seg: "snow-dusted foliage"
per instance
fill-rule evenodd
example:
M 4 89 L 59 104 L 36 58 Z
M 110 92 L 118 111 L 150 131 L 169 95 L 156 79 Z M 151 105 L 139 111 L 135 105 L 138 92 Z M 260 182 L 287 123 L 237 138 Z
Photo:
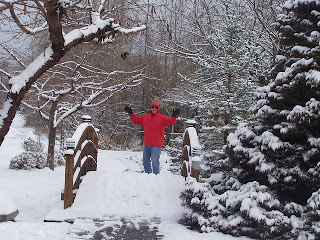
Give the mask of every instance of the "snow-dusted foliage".
M 211 134 L 210 138 L 214 138 L 215 143 L 214 147 L 224 144 L 228 134 L 235 129 L 238 123 L 249 119 L 253 115 L 248 110 L 254 101 L 254 92 L 259 82 L 266 78 L 265 66 L 270 66 L 271 56 L 267 46 L 264 34 L 261 26 L 253 16 L 252 6 L 249 6 L 247 1 L 235 1 L 231 0 L 213 1 L 200 0 L 195 2 L 191 0 L 188 5 L 192 6 L 184 12 L 188 17 L 186 27 L 194 37 L 192 43 L 182 47 L 174 46 L 175 53 L 190 60 L 193 65 L 184 72 L 179 73 L 186 90 L 175 89 L 171 99 L 197 111 L 193 116 L 201 125 L 206 127 L 205 131 Z
M 257 102 L 252 108 L 257 120 L 256 124 L 239 124 L 236 130 L 228 136 L 224 149 L 226 157 L 218 162 L 224 164 L 229 171 L 221 171 L 221 167 L 215 169 L 205 183 L 189 182 L 182 196 L 184 203 L 188 210 L 187 218 L 201 227 L 201 231 L 221 231 L 235 235 L 244 235 L 260 239 L 319 239 L 320 225 L 320 201 L 319 197 L 320 181 L 320 86 L 319 82 L 320 70 L 320 0 L 291 0 L 286 2 L 283 9 L 284 13 L 279 15 L 276 26 L 279 32 L 280 45 L 278 55 L 270 75 L 270 83 L 266 86 L 258 88 L 256 92 Z
M 206 232 L 215 231 L 219 231 L 237 236 L 244 235 L 254 238 L 261 239 L 289 239 L 292 235 L 291 230 L 294 232 L 296 228 L 291 219 L 281 211 L 280 201 L 274 197 L 266 186 L 261 185 L 257 182 L 251 182 L 241 185 L 237 180 L 232 178 L 226 181 L 228 188 L 224 193 L 218 194 L 210 188 L 209 183 L 198 183 L 190 178 L 182 195 L 184 201 L 184 205 L 188 206 L 189 210 L 186 217 L 191 221 L 199 225 L 202 231 Z
M 21 169 L 26 170 L 35 169 L 41 169 L 46 167 L 47 165 L 47 154 L 46 154 L 42 152 L 37 152 L 27 151 L 18 155 L 11 160 L 9 167 L 11 169 Z M 55 167 L 63 165 L 65 165 L 65 160 L 64 155 L 60 152 L 56 152 L 55 155 Z
M 39 169 L 46 167 L 47 159 L 46 160 L 47 157 L 45 153 L 41 152 L 23 152 L 12 159 L 9 166 L 10 169 L 19 169 L 28 170 L 36 168 Z
M 28 1 L 28 4 L 17 1 L 5 1 L 0 2 L 0 15 L 2 22 L 0 29 L 4 36 L 1 46 L 17 62 L 21 69 L 14 67 L 10 72 L 1 66 L 1 74 L 8 77 L 9 81 L 5 83 L 1 83 L 2 91 L 6 92 L 7 97 L 0 111 L 0 144 L 2 144 L 4 138 L 8 132 L 12 122 L 23 99 L 34 83 L 45 73 L 60 62 L 65 55 L 72 49 L 82 44 L 89 43 L 107 44 L 113 42 L 118 35 L 131 33 L 144 30 L 146 26 L 136 27 L 126 29 L 120 26 L 110 15 L 118 15 L 110 11 L 114 8 L 106 1 L 97 2 L 93 1 L 53 0 L 48 2 L 40 1 Z M 33 51 L 25 61 L 30 64 L 24 63 L 23 59 L 26 55 L 27 50 L 24 45 L 21 55 L 17 55 L 15 50 L 11 47 L 16 44 L 15 39 L 21 39 L 24 34 L 38 36 L 42 39 L 47 38 L 43 46 L 38 47 L 44 51 L 36 57 L 30 57 L 38 51 Z M 105 93 L 102 89 L 99 91 L 89 93 L 90 97 L 83 99 L 83 102 L 89 102 L 97 95 Z M 117 84 L 110 88 L 106 92 L 111 94 Z M 44 90 L 50 91 L 52 83 L 49 87 Z M 26 39 L 26 43 L 33 42 Z M 65 110 L 67 114 L 71 109 Z M 78 59 L 83 57 L 79 54 Z M 82 76 L 75 73 L 79 78 Z M 47 92 L 47 96 L 51 95 Z M 51 96 L 53 98 L 55 94 Z
M 273 79 L 268 86 L 262 87 L 257 90 L 257 104 L 252 108 L 256 113 L 257 118 L 262 120 L 260 127 L 247 127 L 239 126 L 237 131 L 229 138 L 228 150 L 233 154 L 232 160 L 244 169 L 245 175 L 249 175 L 251 179 L 259 178 L 261 182 L 276 190 L 282 200 L 290 200 L 304 204 L 313 192 L 317 191 L 320 185 L 319 175 L 320 171 L 319 167 L 320 149 L 319 145 L 320 129 L 320 57 L 319 39 L 320 29 L 319 23 L 320 1 L 300 1 L 287 1 L 284 7 L 285 13 L 279 15 L 276 27 L 280 33 L 280 48 L 275 65 L 271 72 Z M 243 136 L 242 131 L 251 131 L 250 137 Z M 236 156 L 240 154 L 241 158 Z M 239 144 L 235 144 L 238 140 Z
M 320 190 L 313 193 L 306 206 L 291 202 L 284 204 L 277 198 L 275 192 L 271 190 L 266 186 L 254 181 L 243 184 L 236 179 L 225 173 L 217 172 L 209 177 L 205 183 L 197 182 L 192 178 L 188 178 L 185 188 L 181 195 L 183 201 L 183 205 L 187 207 L 186 218 L 190 224 L 199 226 L 200 230 L 204 232 L 219 231 L 237 236 L 245 235 L 255 239 L 317 239 L 320 233 Z
M 178 136 L 178 137 L 170 139 L 170 140 L 166 146 L 165 145 L 165 150 L 171 158 L 171 161 L 172 163 L 170 167 L 170 170 L 172 173 L 179 174 L 181 173 L 181 167 L 182 151 L 181 151 L 183 144 L 183 138 L 182 136 Z
M 30 152 L 43 152 L 44 148 L 44 146 L 41 142 L 40 140 L 36 141 L 29 137 L 29 138 L 22 143 L 22 146 L 25 151 Z
M 258 75 L 250 76 L 252 72 L 260 72 L 258 69 L 260 58 L 253 56 L 260 56 L 259 51 L 263 51 L 252 43 L 253 36 L 241 25 L 240 16 L 230 16 L 227 11 L 225 21 L 219 30 L 212 28 L 206 33 L 204 42 L 200 46 L 204 45 L 212 51 L 205 50 L 202 48 L 197 48 L 192 59 L 197 67 L 197 70 L 189 81 L 199 89 L 199 108 L 204 112 L 198 120 L 206 126 L 210 120 L 215 119 L 214 124 L 219 132 L 224 132 L 224 139 L 230 131 L 234 129 L 238 122 L 247 118 L 248 114 L 248 107 L 253 103 L 256 84 L 253 80 Z
M 308 222 L 310 223 L 308 227 L 309 227 L 310 231 L 312 231 L 318 236 L 320 236 L 320 188 L 319 190 L 313 193 L 311 197 L 311 198 L 308 199 L 308 203 L 307 208 L 308 209 L 307 216 L 309 221 Z
M 40 141 L 36 141 L 30 138 L 27 139 L 27 140 L 23 142 L 23 148 L 25 151 L 12 159 L 9 166 L 10 169 L 19 169 L 28 170 L 36 168 L 37 169 L 41 169 L 47 166 L 47 156 L 48 155 L 43 152 L 44 147 L 42 143 Z M 55 166 L 65 165 L 65 160 L 64 156 L 62 152 L 59 151 L 55 153 Z
M 56 168 L 56 166 L 64 166 L 65 164 L 65 159 L 64 152 L 60 151 L 56 151 L 55 154 L 54 163 Z

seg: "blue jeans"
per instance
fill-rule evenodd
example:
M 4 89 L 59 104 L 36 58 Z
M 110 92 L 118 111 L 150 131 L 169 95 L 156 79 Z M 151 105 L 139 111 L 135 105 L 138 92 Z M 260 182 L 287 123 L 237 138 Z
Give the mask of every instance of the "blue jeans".
M 159 174 L 160 172 L 160 164 L 159 160 L 162 148 L 161 147 L 149 146 L 144 146 L 143 153 L 143 164 L 145 173 L 149 173 L 148 174 L 153 172 L 155 174 Z M 151 163 L 152 161 L 152 169 L 151 167 Z M 151 157 L 151 161 L 150 160 Z

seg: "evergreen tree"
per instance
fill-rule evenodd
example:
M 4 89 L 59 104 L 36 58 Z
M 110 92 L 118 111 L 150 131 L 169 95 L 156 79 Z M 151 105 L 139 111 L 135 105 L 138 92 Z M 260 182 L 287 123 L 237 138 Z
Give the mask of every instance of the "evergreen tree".
M 277 27 L 280 34 L 280 50 L 274 67 L 271 72 L 272 80 L 268 85 L 257 90 L 258 101 L 253 109 L 256 113 L 256 117 L 261 120 L 261 125 L 255 127 L 239 126 L 236 132 L 230 135 L 228 149 L 232 163 L 241 169 L 240 181 L 247 182 L 256 180 L 276 191 L 280 199 L 286 201 L 293 201 L 305 205 L 309 197 L 320 188 L 319 170 L 320 146 L 320 50 L 319 44 L 320 36 L 320 28 L 318 24 L 320 19 L 320 1 L 300 1 L 287 1 L 284 7 L 285 13 L 278 16 Z
M 190 87 L 186 92 L 192 96 L 188 97 L 189 107 L 197 109 L 198 113 L 195 118 L 203 127 L 214 133 L 214 137 L 210 136 L 209 142 L 220 140 L 213 148 L 226 143 L 226 138 L 231 131 L 234 131 L 238 123 L 250 119 L 251 114 L 248 110 L 253 103 L 254 99 L 254 91 L 258 84 L 258 79 L 265 76 L 264 70 L 270 62 L 270 57 L 265 49 L 261 40 L 261 31 L 256 31 L 259 27 L 252 18 L 248 17 L 248 7 L 241 1 L 212 1 L 214 2 L 203 1 L 203 4 L 209 9 L 208 12 L 198 10 L 199 12 L 194 13 L 197 17 L 194 21 L 194 39 L 192 44 L 192 48 L 179 50 L 180 54 L 192 61 L 194 68 L 188 71 L 180 74 Z M 180 98 L 177 101 L 181 102 Z
M 240 120 L 248 119 L 248 108 L 254 99 L 253 94 L 256 84 L 251 80 L 250 71 L 257 67 L 254 56 L 258 51 L 250 41 L 250 36 L 243 27 L 235 23 L 235 21 L 231 16 L 223 28 L 214 33 L 210 33 L 206 38 L 206 42 L 214 54 L 199 48 L 196 52 L 196 57 L 192 58 L 198 67 L 198 69 L 194 75 L 194 82 L 201 90 L 201 103 L 200 108 L 203 107 L 206 114 L 214 118 L 215 124 L 223 133 L 225 141 L 230 130 L 235 128 Z M 207 119 L 202 114 L 201 118 Z M 207 126 L 208 122 L 202 122 Z
M 236 130 L 228 136 L 224 152 L 226 156 L 215 160 L 212 164 L 214 169 L 204 183 L 200 183 L 189 180 L 181 197 L 188 210 L 186 214 L 187 220 L 198 225 L 202 231 L 220 231 L 237 236 L 244 235 L 257 239 L 319 239 L 320 229 L 320 203 L 319 199 L 320 185 L 319 173 L 320 143 L 320 57 L 319 49 L 320 31 L 320 0 L 288 0 L 284 6 L 284 13 L 279 15 L 276 26 L 279 32 L 280 42 L 280 50 L 270 74 L 271 78 L 269 85 L 257 89 L 257 102 L 253 108 L 257 120 L 256 124 L 245 123 L 239 124 Z

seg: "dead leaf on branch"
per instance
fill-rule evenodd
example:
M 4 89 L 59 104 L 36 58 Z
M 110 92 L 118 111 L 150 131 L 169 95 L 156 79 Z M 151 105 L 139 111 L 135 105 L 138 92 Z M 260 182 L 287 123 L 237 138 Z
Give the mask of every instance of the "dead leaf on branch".
M 171 41 L 172 39 L 172 32 L 170 28 L 169 24 L 167 24 L 167 32 L 169 33 L 169 37 Z
M 100 11 L 100 16 L 103 16 L 104 11 L 105 11 L 103 7 Z
M 128 58 L 129 54 L 128 52 L 122 52 L 124 53 L 120 53 L 122 54 L 120 55 L 123 60 L 126 60 Z
M 154 6 L 152 4 L 151 11 L 151 12 L 152 17 L 155 13 L 156 15 L 156 11 Z

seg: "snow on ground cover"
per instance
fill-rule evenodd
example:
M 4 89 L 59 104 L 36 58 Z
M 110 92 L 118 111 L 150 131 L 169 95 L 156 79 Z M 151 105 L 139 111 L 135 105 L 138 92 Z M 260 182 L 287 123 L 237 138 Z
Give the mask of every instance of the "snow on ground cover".
M 32 129 L 24 128 L 22 119 L 17 117 L 0 150 L 0 199 L 4 199 L 0 208 L 0 215 L 13 204 L 17 207 L 20 213 L 13 222 L 0 223 L 0 239 L 21 240 L 41 240 L 46 239 L 51 240 L 92 239 L 93 234 L 100 229 L 111 227 L 123 223 L 122 219 L 126 218 L 133 224 L 137 225 L 143 221 L 148 221 L 151 227 L 156 226 L 160 235 L 165 236 L 161 239 L 175 240 L 186 239 L 222 239 L 226 240 L 235 239 L 246 239 L 244 238 L 236 238 L 219 233 L 201 233 L 189 230 L 176 222 L 181 218 L 184 210 L 180 203 L 179 195 L 184 185 L 184 178 L 176 175 L 172 175 L 168 170 L 170 162 L 169 157 L 164 151 L 161 156 L 161 175 L 143 174 L 141 165 L 142 152 L 108 151 L 99 150 L 98 171 L 89 173 L 82 183 L 74 204 L 71 208 L 64 210 L 60 195 L 64 185 L 64 167 L 57 167 L 54 172 L 47 168 L 29 171 L 9 169 L 10 159 L 22 152 L 21 143 L 28 137 L 34 137 Z M 63 222 L 44 222 L 44 218 L 61 218 L 81 216 L 86 218 L 77 219 L 73 224 Z M 103 221 L 97 225 L 92 217 L 100 217 Z

